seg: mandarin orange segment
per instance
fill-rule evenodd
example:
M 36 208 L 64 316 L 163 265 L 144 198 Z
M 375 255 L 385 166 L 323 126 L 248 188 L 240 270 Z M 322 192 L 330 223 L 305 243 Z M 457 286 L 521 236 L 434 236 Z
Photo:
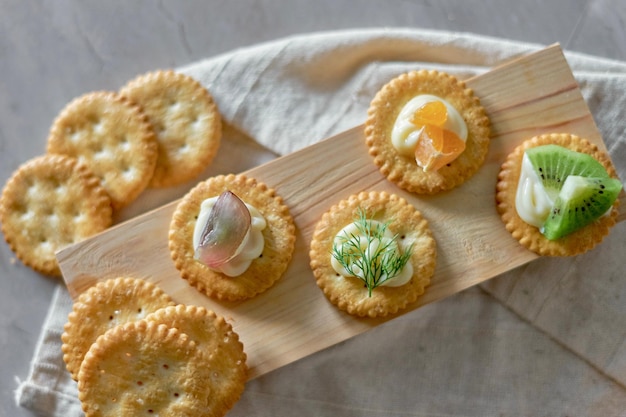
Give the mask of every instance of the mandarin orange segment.
M 466 143 L 458 135 L 453 132 L 449 130 L 443 129 L 443 136 L 444 146 L 442 152 L 448 154 L 454 154 L 455 158 L 461 154 L 465 149 Z
M 417 126 L 432 125 L 442 127 L 447 120 L 447 108 L 441 101 L 431 101 L 421 106 L 414 114 L 411 122 Z
M 425 125 L 420 134 L 415 151 L 415 156 L 417 164 L 426 172 L 431 171 L 436 171 L 448 164 L 458 157 L 465 150 L 465 142 L 458 137 L 455 133 L 432 125 Z

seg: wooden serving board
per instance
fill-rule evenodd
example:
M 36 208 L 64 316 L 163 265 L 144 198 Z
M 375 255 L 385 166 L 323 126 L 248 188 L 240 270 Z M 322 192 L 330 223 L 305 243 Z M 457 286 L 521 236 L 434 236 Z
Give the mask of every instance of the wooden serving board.
M 252 379 L 379 325 L 385 319 L 361 319 L 345 314 L 330 304 L 316 284 L 309 266 L 309 241 L 316 222 L 332 204 L 362 190 L 384 190 L 401 195 L 417 207 L 429 221 L 438 245 L 438 264 L 431 284 L 421 298 L 402 314 L 470 287 L 535 259 L 536 255 L 522 247 L 505 229 L 495 209 L 495 188 L 498 171 L 506 155 L 520 142 L 534 135 L 549 132 L 569 132 L 585 137 L 603 147 L 602 139 L 559 46 L 555 45 L 505 64 L 466 82 L 481 100 L 492 121 L 492 140 L 486 163 L 475 176 L 459 188 L 436 196 L 422 197 L 404 192 L 383 177 L 368 154 L 362 132 L 364 127 L 359 126 L 297 152 L 249 170 L 246 174 L 274 187 L 289 206 L 297 227 L 297 241 L 293 259 L 284 277 L 266 292 L 252 299 L 237 303 L 217 302 L 201 294 L 181 279 L 170 258 L 167 239 L 169 223 L 177 201 L 120 224 L 94 237 L 60 251 L 57 255 L 70 294 L 75 297 L 99 280 L 120 276 L 141 277 L 157 283 L 178 302 L 204 306 L 228 318 L 244 344 Z

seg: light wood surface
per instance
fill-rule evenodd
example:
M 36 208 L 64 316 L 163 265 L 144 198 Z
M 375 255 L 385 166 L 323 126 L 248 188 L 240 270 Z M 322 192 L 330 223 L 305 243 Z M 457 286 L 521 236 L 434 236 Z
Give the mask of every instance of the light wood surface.
M 404 192 L 389 182 L 379 173 L 367 151 L 360 126 L 297 152 L 249 170 L 247 174 L 274 187 L 290 207 L 298 232 L 294 257 L 284 277 L 273 288 L 253 299 L 238 303 L 219 303 L 199 293 L 180 278 L 169 256 L 167 232 L 176 201 L 114 227 L 102 234 L 61 251 L 57 254 L 69 292 L 75 297 L 98 280 L 124 275 L 142 277 L 157 283 L 178 302 L 205 306 L 225 316 L 233 325 L 245 345 L 253 378 L 363 332 L 386 320 L 359 319 L 340 312 L 328 302 L 316 285 L 308 264 L 308 243 L 315 224 L 325 210 L 339 200 L 362 190 L 384 190 L 402 195 L 418 208 L 430 222 L 439 250 L 438 265 L 432 282 L 425 294 L 408 311 L 450 295 L 535 259 L 536 255 L 523 248 L 506 231 L 494 207 L 495 180 L 503 158 L 521 141 L 536 134 L 554 131 L 565 131 L 583 136 L 603 147 L 602 140 L 559 46 L 555 45 L 534 54 L 516 60 L 466 82 L 481 99 L 492 121 L 493 138 L 487 160 L 477 175 L 459 188 L 436 196 L 422 197 Z

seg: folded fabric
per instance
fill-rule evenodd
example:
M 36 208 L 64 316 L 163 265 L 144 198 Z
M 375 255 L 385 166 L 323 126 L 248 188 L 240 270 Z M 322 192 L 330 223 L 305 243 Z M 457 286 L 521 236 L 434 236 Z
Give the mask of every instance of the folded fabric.
M 620 223 L 600 247 L 580 257 L 563 259 L 540 259 L 481 285 L 497 302 L 478 287 L 412 312 L 360 336 L 316 354 L 250 382 L 240 402 L 233 408 L 231 415 L 334 415 L 338 416 L 457 415 L 475 416 L 512 413 L 518 415 L 589 415 L 591 410 L 607 416 L 626 407 L 626 335 L 621 324 L 625 318 L 626 280 L 618 260 L 626 251 L 626 226 Z M 202 82 L 215 98 L 225 121 L 277 154 L 284 155 L 364 122 L 369 102 L 378 89 L 393 76 L 415 68 L 434 68 L 464 77 L 479 74 L 504 61 L 539 49 L 544 46 L 467 34 L 413 29 L 367 29 L 302 35 L 239 50 L 179 68 Z M 46 416 L 81 416 L 75 385 L 63 367 L 59 338 L 72 301 L 61 285 L 55 292 L 27 380 L 19 384 L 15 401 Z M 626 109 L 626 64 L 566 51 L 566 56 L 605 141 L 621 178 L 626 178 L 626 140 L 624 136 Z

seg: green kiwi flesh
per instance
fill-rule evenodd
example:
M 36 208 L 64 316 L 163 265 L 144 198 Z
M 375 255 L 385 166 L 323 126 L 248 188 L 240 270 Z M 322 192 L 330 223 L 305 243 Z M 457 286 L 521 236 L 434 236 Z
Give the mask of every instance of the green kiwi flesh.
M 554 200 L 561 189 L 566 179 L 569 175 L 574 175 L 586 177 L 595 177 L 608 178 L 609 176 L 603 165 L 590 155 L 574 151 L 558 145 L 549 144 L 527 149 L 525 152 L 542 182 L 546 191 Z
M 620 181 L 616 179 L 606 177 L 586 177 L 578 175 L 570 175 L 565 179 L 551 212 L 541 229 L 545 237 L 550 240 L 556 240 L 573 232 L 593 222 L 602 216 L 611 208 L 622 188 Z

